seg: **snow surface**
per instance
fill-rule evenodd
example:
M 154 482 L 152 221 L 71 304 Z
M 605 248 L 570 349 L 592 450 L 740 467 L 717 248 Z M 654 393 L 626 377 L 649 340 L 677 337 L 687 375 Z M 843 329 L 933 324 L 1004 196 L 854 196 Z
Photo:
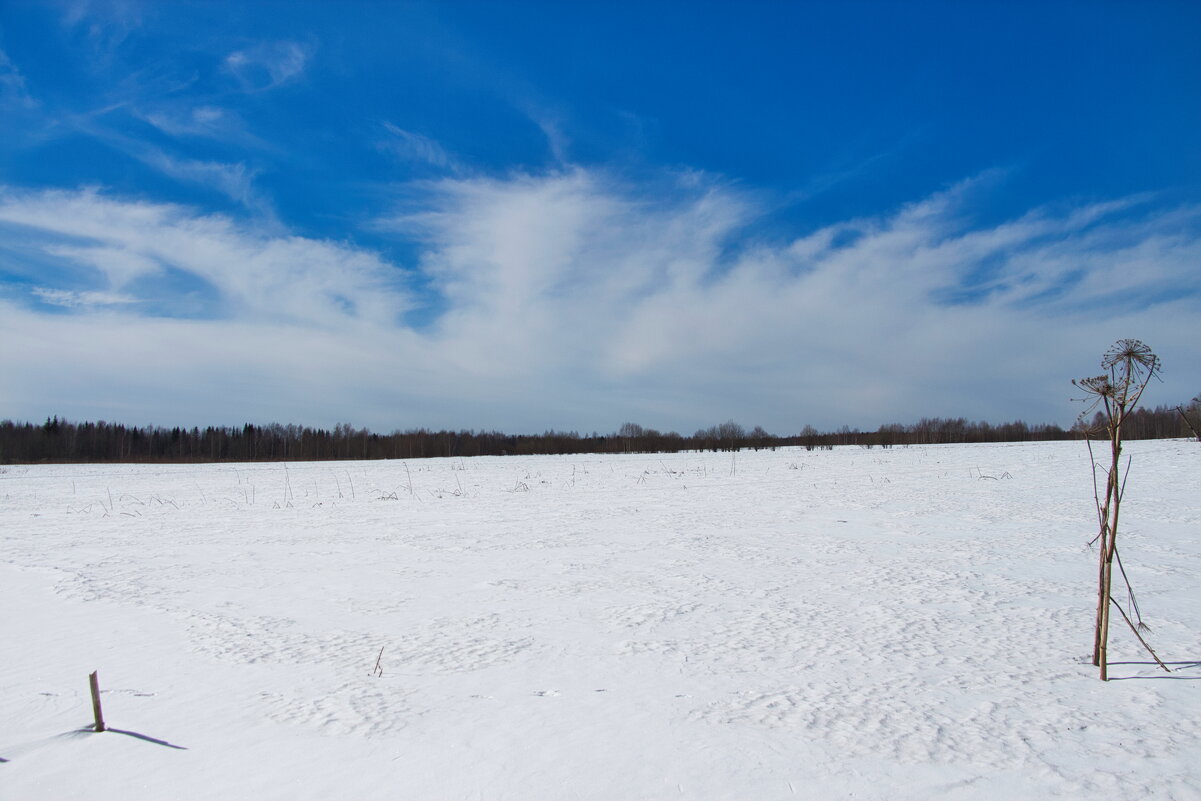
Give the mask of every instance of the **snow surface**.
M 218 465 L 48 465 L 0 467 L 0 799 L 166 799 L 822 799 L 1201 798 L 1201 647 L 1201 445 L 1178 440 L 1128 443 L 1133 458 L 1119 543 L 1156 647 L 1175 672 L 1160 672 L 1118 619 L 1112 629 L 1112 682 L 1101 683 L 1090 661 L 1096 577 L 1095 522 L 1087 452 L 1081 442 L 703 454 L 443 459 L 419 461 Z M 109 733 L 91 733 L 87 674 L 98 668 Z

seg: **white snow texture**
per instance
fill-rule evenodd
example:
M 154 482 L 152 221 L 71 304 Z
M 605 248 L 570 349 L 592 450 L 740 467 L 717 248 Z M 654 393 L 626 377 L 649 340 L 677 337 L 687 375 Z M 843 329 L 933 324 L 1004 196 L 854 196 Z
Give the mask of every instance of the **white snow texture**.
M 1173 440 L 1127 443 L 1132 458 L 1118 545 L 1157 651 L 1174 672 L 1161 672 L 1116 615 L 1111 630 L 1111 682 L 1101 683 L 1091 662 L 1096 590 L 1095 518 L 1088 453 L 1080 442 L 710 453 L 218 465 L 0 466 L 0 799 L 112 798 L 137 799 L 1007 799 L 1018 798 L 1201 799 L 1201 445 Z M 108 733 L 92 733 L 88 675 L 98 669 Z

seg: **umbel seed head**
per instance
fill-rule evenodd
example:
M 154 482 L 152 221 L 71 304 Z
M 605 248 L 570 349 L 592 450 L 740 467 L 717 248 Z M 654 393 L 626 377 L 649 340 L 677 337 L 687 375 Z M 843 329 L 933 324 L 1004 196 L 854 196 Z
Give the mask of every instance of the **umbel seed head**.
M 1160 360 L 1145 343 L 1135 339 L 1121 339 L 1108 349 L 1103 358 L 1101 364 L 1104 369 L 1109 370 L 1124 365 L 1138 365 L 1153 374 L 1159 370 Z
M 1108 375 L 1101 375 L 1080 379 L 1073 379 L 1072 383 L 1086 392 L 1099 397 L 1112 397 L 1114 393 L 1115 389 Z

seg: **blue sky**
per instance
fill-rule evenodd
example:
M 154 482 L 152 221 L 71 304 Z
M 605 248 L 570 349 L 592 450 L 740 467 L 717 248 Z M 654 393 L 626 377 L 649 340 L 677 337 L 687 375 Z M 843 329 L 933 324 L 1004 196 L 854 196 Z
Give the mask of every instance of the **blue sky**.
M 1201 390 L 1201 81 L 1201 7 L 1195 3 L 263 3 L 13 2 L 0 3 L 0 400 L 0 418 L 42 420 L 46 415 L 172 425 L 350 422 L 382 431 L 412 427 L 611 431 L 626 420 L 683 433 L 731 418 L 778 433 L 949 416 L 1071 423 L 1070 378 L 1093 374 L 1102 353 L 1116 338 L 1141 337 L 1164 358 L 1164 380 L 1147 395 L 1150 403 L 1183 402 Z

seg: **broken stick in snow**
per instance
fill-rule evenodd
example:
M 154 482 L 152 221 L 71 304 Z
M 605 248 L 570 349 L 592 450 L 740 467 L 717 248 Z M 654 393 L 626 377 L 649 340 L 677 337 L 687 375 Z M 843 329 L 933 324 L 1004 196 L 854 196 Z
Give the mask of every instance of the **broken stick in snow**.
M 103 719 L 98 682 L 98 671 L 93 671 L 89 677 L 91 695 L 95 720 L 94 731 L 99 732 L 104 732 L 106 727 Z
M 383 673 L 381 665 L 382 654 L 385 647 L 381 647 L 380 653 L 377 657 L 377 661 L 373 669 L 372 673 L 377 677 L 382 677 L 382 673 Z

